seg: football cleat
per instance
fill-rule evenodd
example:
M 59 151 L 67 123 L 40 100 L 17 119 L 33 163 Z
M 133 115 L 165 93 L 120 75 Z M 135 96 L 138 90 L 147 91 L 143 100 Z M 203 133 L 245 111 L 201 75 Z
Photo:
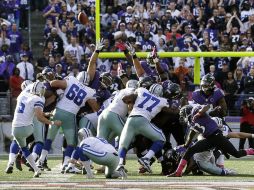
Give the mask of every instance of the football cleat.
M 12 173 L 13 173 L 13 164 L 9 164 L 11 165 L 8 165 L 5 171 L 5 173 L 9 174 Z
M 147 171 L 143 165 L 142 164 L 139 168 L 139 169 L 138 173 L 141 174 L 145 174 Z
M 67 165 L 63 165 L 61 169 L 61 173 L 64 174 L 65 173 L 65 169 L 69 166 Z
M 179 173 L 176 172 L 172 173 L 166 176 L 169 177 L 182 177 L 182 173 Z
M 233 176 L 237 175 L 238 174 L 235 170 L 229 169 L 225 169 L 225 171 L 226 175 Z
M 51 167 L 50 169 L 47 164 L 47 160 L 45 160 L 45 161 L 42 165 L 44 170 L 49 171 L 51 171 Z
M 143 168 L 145 168 L 147 172 L 152 173 L 151 167 L 150 164 L 150 160 L 147 158 L 143 157 L 139 159 L 138 158 L 138 162 L 143 166 L 145 167 Z
M 85 167 L 82 167 L 82 175 L 88 174 L 87 173 Z
M 65 173 L 79 174 L 80 174 L 83 172 L 75 167 L 68 167 L 65 169 Z
M 38 160 L 36 163 L 36 165 L 42 172 L 44 170 L 43 165 L 43 163 L 42 162 Z
M 39 170 L 35 172 L 33 177 L 36 178 L 37 178 L 41 175 L 41 171 Z
M 127 173 L 126 175 L 125 169 L 123 165 L 119 165 L 116 170 L 118 172 L 122 179 L 126 179 L 127 177 Z

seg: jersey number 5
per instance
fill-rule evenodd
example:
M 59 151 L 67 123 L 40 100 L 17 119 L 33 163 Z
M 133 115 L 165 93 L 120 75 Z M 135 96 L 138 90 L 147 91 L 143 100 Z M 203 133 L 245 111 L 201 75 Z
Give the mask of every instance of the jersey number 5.
M 139 104 L 138 105 L 139 108 L 144 108 L 145 104 L 149 104 L 150 105 L 146 107 L 146 110 L 150 112 L 152 112 L 152 109 L 160 103 L 160 100 L 159 99 L 155 97 L 150 95 L 150 94 L 144 92 L 143 95 L 143 96 L 145 99 Z M 151 103 L 152 101 L 152 105 Z
M 73 84 L 66 95 L 67 99 L 72 100 L 73 100 L 74 103 L 78 106 L 80 106 L 82 103 L 84 99 L 87 94 L 84 90 L 79 88 L 76 84 Z

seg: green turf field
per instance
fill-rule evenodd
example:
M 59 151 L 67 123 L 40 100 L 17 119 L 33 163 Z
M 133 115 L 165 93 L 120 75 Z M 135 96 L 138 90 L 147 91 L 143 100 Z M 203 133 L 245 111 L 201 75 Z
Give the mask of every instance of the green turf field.
M 186 181 L 192 180 L 205 181 L 209 180 L 213 181 L 217 181 L 222 179 L 229 181 L 233 180 L 246 181 L 254 181 L 254 158 L 249 157 L 242 159 L 237 160 L 237 159 L 226 160 L 226 165 L 225 163 L 226 168 L 234 169 L 238 172 L 239 176 L 226 176 L 226 177 L 206 175 L 200 176 L 192 176 L 192 175 L 181 177 L 183 178 L 176 178 L 178 179 Z M 142 175 L 138 174 L 138 169 L 139 165 L 137 161 L 133 158 L 127 160 L 126 170 L 128 168 L 128 179 L 132 180 L 136 179 L 145 180 L 168 180 L 170 179 L 160 175 L 160 165 L 157 163 L 153 164 L 152 168 L 153 170 L 153 174 L 146 174 Z M 7 163 L 7 157 L 2 156 L 0 163 L 0 181 L 24 181 L 32 179 L 33 173 L 27 170 L 29 169 L 23 164 L 23 171 L 19 171 L 14 166 L 14 170 L 12 174 L 6 174 L 4 171 L 6 167 Z M 61 163 L 61 158 L 50 158 L 51 159 L 47 162 L 52 169 Z M 79 174 L 75 174 L 66 181 L 81 181 L 85 179 L 84 175 Z M 100 180 L 104 179 L 104 176 L 100 174 L 96 174 L 95 177 Z M 48 173 L 46 171 L 42 173 L 42 177 Z M 96 169 L 97 165 L 93 164 Z M 69 173 L 62 176 L 69 175 Z M 60 174 L 60 167 L 59 172 Z
M 206 174 L 202 176 L 192 176 L 192 175 L 174 178 L 169 178 L 160 175 L 160 166 L 157 162 L 152 166 L 153 174 L 148 174 L 142 175 L 138 174 L 138 169 L 139 165 L 136 159 L 132 158 L 127 160 L 126 170 L 128 168 L 128 177 L 126 180 L 116 179 L 113 180 L 107 179 L 101 174 L 95 174 L 95 179 L 86 179 L 84 175 L 80 174 L 60 174 L 60 168 L 61 158 L 50 158 L 48 162 L 49 166 L 54 170 L 51 172 L 44 171 L 40 177 L 41 178 L 32 178 L 33 173 L 28 171 L 27 167 L 23 165 L 23 171 L 21 172 L 14 168 L 13 174 L 5 174 L 4 170 L 5 170 L 7 162 L 7 156 L 0 158 L 0 189 L 68 189 L 72 188 L 77 189 L 116 189 L 120 188 L 153 189 L 169 189 L 169 185 L 173 189 L 207 189 L 205 188 L 214 189 L 236 189 L 254 189 L 254 157 L 249 157 L 237 160 L 237 159 L 226 160 L 226 167 L 237 171 L 239 175 L 235 176 L 212 176 Z M 96 169 L 97 165 L 93 164 Z

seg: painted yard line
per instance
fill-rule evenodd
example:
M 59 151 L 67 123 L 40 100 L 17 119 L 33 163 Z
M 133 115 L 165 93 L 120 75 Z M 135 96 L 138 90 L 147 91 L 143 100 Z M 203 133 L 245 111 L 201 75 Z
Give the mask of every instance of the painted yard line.
M 56 165 L 55 167 L 51 168 L 51 171 L 42 171 L 42 173 L 39 178 L 33 178 L 29 181 L 40 182 L 45 182 L 47 183 L 54 182 L 52 183 L 57 182 L 64 182 L 70 180 L 68 179 L 75 175 L 76 174 L 61 174 L 60 171 L 62 169 L 60 169 L 62 165 L 60 164 Z

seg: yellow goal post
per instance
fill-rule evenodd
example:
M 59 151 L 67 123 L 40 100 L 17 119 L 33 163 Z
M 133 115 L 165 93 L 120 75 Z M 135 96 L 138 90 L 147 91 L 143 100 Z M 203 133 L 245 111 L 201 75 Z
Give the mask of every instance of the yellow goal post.
M 158 54 L 160 58 L 177 57 L 193 57 L 195 58 L 194 69 L 194 84 L 200 84 L 200 58 L 203 57 L 254 57 L 254 52 L 219 52 L 213 51 L 215 52 L 159 52 Z M 95 17 L 96 25 L 96 41 L 97 43 L 100 39 L 100 11 L 100 0 L 96 0 L 96 19 Z M 125 57 L 124 53 L 118 52 L 103 52 L 99 54 L 99 58 L 106 59 L 125 58 Z M 149 52 L 137 52 L 137 57 L 142 58 L 146 58 Z

